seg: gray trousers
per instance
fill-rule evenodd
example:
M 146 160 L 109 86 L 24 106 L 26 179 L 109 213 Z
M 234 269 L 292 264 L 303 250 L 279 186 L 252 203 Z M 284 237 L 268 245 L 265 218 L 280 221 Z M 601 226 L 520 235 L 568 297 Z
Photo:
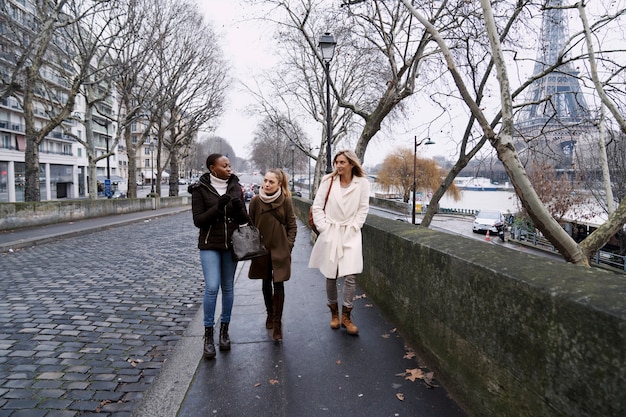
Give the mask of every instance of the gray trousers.
M 326 279 L 326 288 L 328 303 L 331 304 L 338 304 L 338 297 L 337 282 L 340 278 L 344 278 L 343 287 L 343 301 L 342 305 L 349 308 L 352 308 L 355 295 L 356 288 L 355 275 L 348 275 L 335 279 Z

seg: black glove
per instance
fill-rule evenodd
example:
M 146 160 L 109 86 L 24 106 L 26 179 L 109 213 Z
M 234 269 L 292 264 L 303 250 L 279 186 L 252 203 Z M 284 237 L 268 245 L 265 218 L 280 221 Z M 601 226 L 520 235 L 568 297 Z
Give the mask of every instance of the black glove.
M 223 211 L 225 206 L 230 202 L 231 198 L 231 196 L 227 194 L 223 194 L 225 195 L 220 196 L 218 202 L 218 209 L 221 211 Z
M 230 201 L 232 201 L 232 204 L 234 212 L 240 212 L 244 207 L 244 205 L 241 199 L 239 198 L 234 198 Z

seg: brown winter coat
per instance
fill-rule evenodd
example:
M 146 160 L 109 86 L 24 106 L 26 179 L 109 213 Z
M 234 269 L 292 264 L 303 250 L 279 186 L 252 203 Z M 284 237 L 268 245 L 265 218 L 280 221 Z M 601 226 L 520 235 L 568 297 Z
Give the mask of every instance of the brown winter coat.
M 294 245 L 297 231 L 297 225 L 291 199 L 282 195 L 275 201 L 271 203 L 264 203 L 256 194 L 249 203 L 249 214 L 253 223 L 260 231 L 263 236 L 265 246 L 271 254 L 265 256 L 252 259 L 249 271 L 249 278 L 258 279 L 271 279 L 273 270 L 273 282 L 283 282 L 289 280 L 291 272 L 291 251 Z

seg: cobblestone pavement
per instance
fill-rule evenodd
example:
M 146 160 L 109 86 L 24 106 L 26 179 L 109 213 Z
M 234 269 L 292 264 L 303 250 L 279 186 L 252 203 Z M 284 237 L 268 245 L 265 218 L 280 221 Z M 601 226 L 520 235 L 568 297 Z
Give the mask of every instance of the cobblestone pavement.
M 197 233 L 188 211 L 45 244 L 0 255 L 0 417 L 34 416 L 129 416 L 159 371 L 201 304 L 203 283 L 195 242 Z

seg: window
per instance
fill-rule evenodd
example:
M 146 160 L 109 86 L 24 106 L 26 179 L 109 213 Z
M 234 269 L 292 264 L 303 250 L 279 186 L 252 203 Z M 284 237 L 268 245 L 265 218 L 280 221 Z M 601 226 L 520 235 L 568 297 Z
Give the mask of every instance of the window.
M 12 149 L 10 137 L 11 136 L 7 134 L 3 134 L 1 139 L 1 147 L 7 149 Z

